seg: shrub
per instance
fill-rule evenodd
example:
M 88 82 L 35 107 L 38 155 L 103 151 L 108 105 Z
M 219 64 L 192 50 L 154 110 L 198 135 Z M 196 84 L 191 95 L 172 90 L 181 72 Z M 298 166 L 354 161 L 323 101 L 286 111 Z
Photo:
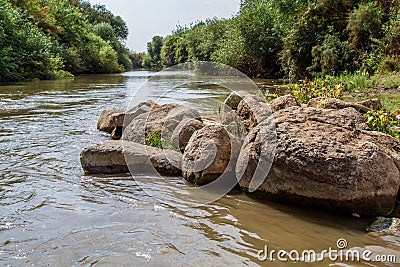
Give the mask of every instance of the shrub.
M 296 99 L 298 103 L 302 104 L 308 103 L 310 99 L 315 98 L 341 98 L 343 91 L 343 83 L 338 83 L 334 85 L 330 85 L 324 81 L 317 82 L 306 79 L 303 82 L 290 85 L 287 86 L 291 89 L 291 93 Z
M 370 111 L 367 113 L 363 115 L 367 123 L 372 130 L 382 132 L 390 135 L 396 138 L 400 138 L 400 134 L 398 129 L 395 128 L 400 126 L 400 125 L 393 115 L 388 112 L 389 111 L 383 110 L 379 110 L 377 111 Z

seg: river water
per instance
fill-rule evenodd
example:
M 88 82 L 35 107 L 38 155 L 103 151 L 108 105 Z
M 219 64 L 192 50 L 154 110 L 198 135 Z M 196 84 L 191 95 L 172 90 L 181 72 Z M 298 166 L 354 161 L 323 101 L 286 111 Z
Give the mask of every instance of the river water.
M 347 239 L 348 247 L 388 255 L 396 255 L 399 261 L 400 237 L 395 234 L 369 234 L 364 231 L 371 219 L 345 216 L 264 202 L 249 197 L 239 192 L 232 192 L 214 203 L 194 208 L 189 201 L 176 206 L 163 203 L 151 197 L 129 175 L 107 176 L 84 176 L 79 159 L 79 154 L 83 148 L 107 139 L 106 135 L 96 130 L 97 119 L 102 109 L 119 108 L 125 109 L 140 86 L 152 74 L 148 72 L 130 72 L 122 75 L 103 75 L 81 76 L 65 81 L 37 81 L 0 87 L 0 265 L 7 266 L 222 266 L 290 266 L 293 262 L 272 261 L 260 261 L 257 257 L 258 252 L 268 246 L 268 250 L 314 250 L 318 252 L 331 248 L 336 249 L 337 239 Z M 212 103 L 224 98 L 228 92 L 205 87 L 194 89 L 181 87 L 179 91 L 165 98 L 164 102 L 180 102 L 190 100 L 199 109 L 213 111 Z M 395 266 L 388 263 L 354 262 L 342 262 L 326 259 L 322 262 L 298 263 L 303 266 Z M 146 96 L 154 99 L 158 98 L 159 87 L 168 86 L 167 79 L 160 83 L 154 83 Z M 147 189 L 162 194 L 173 190 L 162 183 L 155 183 Z M 181 178 L 171 178 L 176 185 L 174 189 L 184 192 L 189 186 Z

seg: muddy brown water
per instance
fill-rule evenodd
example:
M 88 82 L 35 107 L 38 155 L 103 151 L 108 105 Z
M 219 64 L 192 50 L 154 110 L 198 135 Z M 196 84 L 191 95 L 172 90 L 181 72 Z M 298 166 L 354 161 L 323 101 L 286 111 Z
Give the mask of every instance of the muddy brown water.
M 173 191 L 179 190 L 182 194 L 190 186 L 179 178 L 170 178 L 176 186 L 172 188 L 156 182 L 145 189 L 172 196 L 168 205 L 151 197 L 135 182 L 135 178 L 128 175 L 108 176 L 84 176 L 80 165 L 79 154 L 83 148 L 107 139 L 106 135 L 95 130 L 97 119 L 102 109 L 117 108 L 126 108 L 140 86 L 153 73 L 145 72 L 130 72 L 122 75 L 103 75 L 81 76 L 65 81 L 39 81 L 0 86 L 0 265 L 7 266 L 221 266 L 289 266 L 294 262 L 272 261 L 260 261 L 257 257 L 258 252 L 267 246 L 271 250 L 314 250 L 318 252 L 331 248 L 336 249 L 336 241 L 341 238 L 347 239 L 348 248 L 371 251 L 387 255 L 396 255 L 399 261 L 400 237 L 395 234 L 368 234 L 363 230 L 372 219 L 347 216 L 260 201 L 235 191 L 213 203 L 199 207 L 192 207 L 190 201 L 173 199 Z M 210 87 L 186 88 L 182 86 L 162 100 L 166 102 L 189 102 L 200 109 L 213 112 L 213 104 L 223 99 L 230 92 Z M 389 263 L 331 261 L 326 258 L 323 262 L 297 263 L 298 266 L 396 266 Z M 146 98 L 157 99 L 161 91 L 169 86 L 167 76 L 163 81 L 154 82 Z

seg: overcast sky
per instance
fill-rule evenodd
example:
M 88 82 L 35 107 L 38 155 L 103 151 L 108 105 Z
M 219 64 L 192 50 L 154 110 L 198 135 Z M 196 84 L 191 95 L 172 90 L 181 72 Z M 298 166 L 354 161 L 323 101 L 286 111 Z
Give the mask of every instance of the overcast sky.
M 147 43 L 155 35 L 165 36 L 171 33 L 175 29 L 177 25 L 188 25 L 193 22 L 215 17 L 222 18 L 229 18 L 239 11 L 240 0 L 89 0 L 93 4 L 99 3 L 103 4 L 116 15 L 119 15 L 127 22 L 130 32 L 127 45 L 131 50 L 138 52 L 145 52 Z

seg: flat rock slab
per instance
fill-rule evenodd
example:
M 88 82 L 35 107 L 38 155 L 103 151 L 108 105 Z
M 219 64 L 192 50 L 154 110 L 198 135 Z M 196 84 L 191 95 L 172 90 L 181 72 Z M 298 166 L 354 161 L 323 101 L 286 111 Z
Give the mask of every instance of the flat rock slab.
M 133 172 L 142 173 L 154 173 L 156 170 L 160 175 L 171 176 L 179 176 L 182 174 L 181 167 L 181 159 L 182 155 L 179 152 L 171 150 L 164 150 L 143 145 L 137 143 L 122 141 L 107 141 L 102 143 L 94 145 L 84 149 L 81 153 L 81 164 L 86 175 L 87 174 L 116 174 Z

